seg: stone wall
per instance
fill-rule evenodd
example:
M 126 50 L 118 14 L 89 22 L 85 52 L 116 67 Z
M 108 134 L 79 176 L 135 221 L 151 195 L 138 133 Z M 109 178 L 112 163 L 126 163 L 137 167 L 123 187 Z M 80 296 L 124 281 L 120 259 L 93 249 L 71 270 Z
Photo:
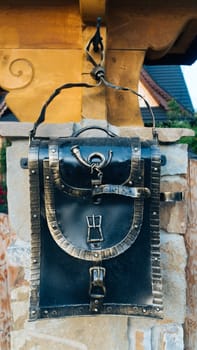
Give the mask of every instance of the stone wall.
M 44 350 L 48 348 L 59 350 L 73 350 L 77 349 L 86 350 L 133 350 L 184 350 L 183 326 L 186 315 L 186 279 L 185 272 L 187 256 L 184 240 L 184 236 L 187 226 L 187 202 L 161 203 L 161 258 L 163 282 L 164 304 L 164 318 L 160 320 L 140 317 L 112 316 L 80 317 L 58 319 L 42 320 L 34 322 L 28 322 L 30 264 L 30 224 L 28 182 L 28 171 L 20 168 L 20 159 L 27 156 L 28 146 L 28 139 L 15 139 L 8 151 L 8 191 L 9 213 L 11 225 L 16 233 L 16 237 L 9 246 L 8 251 L 9 264 L 13 267 L 15 274 L 12 282 L 11 297 L 11 306 L 13 317 L 13 325 L 11 335 L 11 350 Z M 162 167 L 161 191 L 181 191 L 188 192 L 187 176 L 188 166 L 187 146 L 179 144 L 169 144 L 161 145 L 161 152 L 166 155 L 167 161 L 166 165 Z M 120 128 L 120 134 L 130 136 L 136 135 L 147 138 L 146 131 L 129 129 Z M 179 136 L 174 137 L 177 131 L 173 132 L 172 141 Z M 162 129 L 160 139 L 165 138 Z

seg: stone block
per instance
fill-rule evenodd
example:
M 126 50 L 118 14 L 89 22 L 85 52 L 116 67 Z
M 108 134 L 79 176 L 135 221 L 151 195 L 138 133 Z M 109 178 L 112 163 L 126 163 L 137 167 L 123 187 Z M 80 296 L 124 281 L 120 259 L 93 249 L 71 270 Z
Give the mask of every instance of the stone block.
M 173 234 L 168 234 L 162 231 L 161 238 L 161 255 L 162 275 L 163 279 L 164 309 L 164 318 L 172 322 L 181 324 L 184 323 L 186 312 L 186 282 L 185 271 L 187 256 L 183 237 L 179 235 Z
M 128 318 L 128 350 L 152 350 L 151 345 L 151 330 L 152 326 L 157 322 L 154 320 L 147 320 L 143 318 L 140 319 Z
M 154 325 L 150 323 L 148 327 L 145 321 L 144 325 L 142 322 L 138 323 L 132 320 L 129 322 L 128 333 L 129 345 L 128 350 L 184 350 L 183 331 L 182 325 L 178 324 L 166 324 Z
M 20 163 L 20 159 L 28 156 L 28 140 L 21 140 L 19 141 L 13 141 L 12 146 L 7 148 L 7 176 L 8 198 L 8 203 L 9 217 L 11 225 L 13 229 L 16 233 L 17 237 L 25 241 L 30 241 L 30 208 L 29 185 L 29 179 L 28 170 L 21 169 Z
M 11 293 L 11 304 L 13 323 L 13 328 L 12 326 L 13 331 L 20 330 L 24 328 L 26 323 L 28 319 L 29 299 L 29 286 L 27 285 L 22 285 L 22 286 L 14 288 Z
M 188 160 L 187 145 L 185 144 L 177 144 L 173 145 L 169 145 L 171 146 L 165 145 L 160 145 L 161 153 L 165 155 L 167 160 L 165 165 L 161 167 L 161 175 L 176 175 L 187 174 L 188 164 Z
M 18 239 L 17 239 L 8 247 L 7 251 L 9 262 L 9 267 L 12 279 L 11 284 L 12 288 L 23 284 L 28 283 L 28 282 L 30 278 L 30 252 L 31 248 L 30 246 L 30 242 L 26 242 L 22 240 Z M 16 271 L 18 268 L 18 273 L 16 277 L 15 279 L 14 277 L 14 270 Z
M 152 329 L 152 345 L 151 350 L 183 350 L 184 348 L 183 333 L 183 329 L 181 325 L 175 324 L 171 324 L 167 325 L 163 325 L 157 326 Z
M 124 350 L 128 349 L 127 332 L 127 317 L 104 317 L 100 316 L 98 317 L 88 317 L 45 320 L 32 323 L 27 323 L 23 331 L 15 332 L 12 333 L 12 350 L 36 350 L 34 349 L 44 350 L 49 348 L 59 350 L 94 350 L 98 349 L 107 350 L 111 349 L 116 350 Z
M 158 134 L 158 138 L 160 142 L 167 143 L 177 142 L 181 137 L 186 136 L 194 136 L 194 131 L 190 129 L 180 128 L 156 128 L 156 130 Z M 152 139 L 153 135 L 151 127 L 134 127 L 127 126 L 123 127 L 119 127 L 120 135 L 126 137 L 139 137 L 144 140 Z

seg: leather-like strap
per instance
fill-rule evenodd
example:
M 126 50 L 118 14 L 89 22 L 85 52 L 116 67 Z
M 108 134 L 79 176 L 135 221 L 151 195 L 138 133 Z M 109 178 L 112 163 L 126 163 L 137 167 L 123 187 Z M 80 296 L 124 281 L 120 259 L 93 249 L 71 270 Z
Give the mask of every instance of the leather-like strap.
M 130 187 L 126 186 L 118 185 L 105 184 L 105 185 L 98 186 L 93 188 L 92 193 L 93 196 L 108 194 L 118 195 L 123 196 L 134 198 L 146 198 L 150 197 L 151 194 L 149 189 L 148 188 L 138 187 Z

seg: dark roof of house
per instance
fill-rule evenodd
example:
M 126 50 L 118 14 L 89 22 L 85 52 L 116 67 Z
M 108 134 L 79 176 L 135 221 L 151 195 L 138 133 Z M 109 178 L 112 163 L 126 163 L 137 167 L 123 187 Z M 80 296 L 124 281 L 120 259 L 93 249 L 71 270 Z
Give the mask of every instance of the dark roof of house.
M 157 121 L 162 121 L 166 120 L 166 113 L 168 109 L 168 102 L 173 99 L 177 102 L 182 110 L 185 111 L 192 116 L 194 112 L 194 110 L 184 77 L 180 66 L 176 65 L 166 65 L 161 66 L 144 66 L 141 75 L 141 81 L 146 87 L 159 104 L 159 107 L 153 108 Z M 146 108 L 142 108 L 141 111 L 145 123 L 150 120 L 149 114 Z
M 169 66 L 163 65 L 165 66 L 144 66 L 144 67 L 146 71 L 151 77 L 159 86 L 161 88 L 164 90 L 175 99 L 178 103 L 182 105 L 191 112 L 193 112 L 194 111 L 188 90 L 184 78 L 182 71 L 180 66 L 176 65 L 167 65 Z

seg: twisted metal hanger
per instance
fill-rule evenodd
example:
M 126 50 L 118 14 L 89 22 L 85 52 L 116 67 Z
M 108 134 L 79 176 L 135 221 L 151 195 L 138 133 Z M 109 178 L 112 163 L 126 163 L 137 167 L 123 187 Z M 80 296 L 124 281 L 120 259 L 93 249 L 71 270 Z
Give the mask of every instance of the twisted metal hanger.
M 137 96 L 142 99 L 147 107 L 152 119 L 152 130 L 153 138 L 157 139 L 157 133 L 155 127 L 155 117 L 152 109 L 150 105 L 146 99 L 142 95 L 136 91 L 128 87 L 120 86 L 114 84 L 106 80 L 105 75 L 104 63 L 105 57 L 105 53 L 104 46 L 102 42 L 102 38 L 100 32 L 101 23 L 101 19 L 102 18 L 98 17 L 97 22 L 96 31 L 94 35 L 90 40 L 87 45 L 85 49 L 88 60 L 92 63 L 93 67 L 92 71 L 90 73 L 97 83 L 96 84 L 82 83 L 83 82 L 77 83 L 68 83 L 64 84 L 56 89 L 48 99 L 43 106 L 41 110 L 40 114 L 38 118 L 34 124 L 33 128 L 30 132 L 30 139 L 35 138 L 37 128 L 45 119 L 46 110 L 48 106 L 52 101 L 62 90 L 72 88 L 78 87 L 93 88 L 103 85 L 108 88 L 113 89 L 117 91 L 126 91 L 131 93 Z M 100 61 L 97 63 L 95 59 L 91 54 L 90 49 L 92 45 L 95 53 L 100 53 Z

